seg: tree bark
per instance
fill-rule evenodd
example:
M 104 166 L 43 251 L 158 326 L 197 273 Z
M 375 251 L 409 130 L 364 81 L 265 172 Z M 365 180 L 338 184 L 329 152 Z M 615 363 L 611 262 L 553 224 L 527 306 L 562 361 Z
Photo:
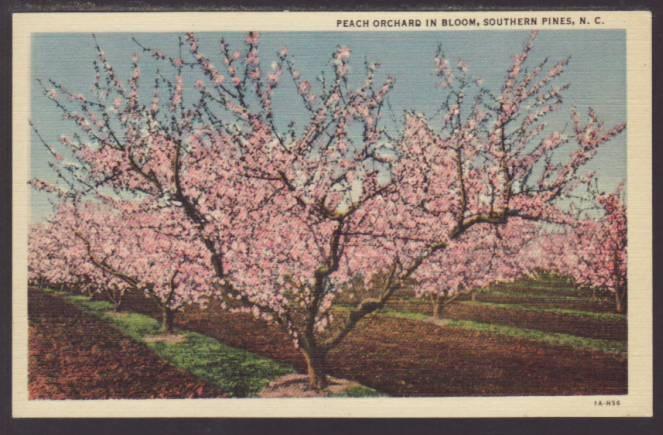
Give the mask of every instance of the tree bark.
M 444 313 L 445 307 L 444 303 L 443 298 L 439 296 L 435 298 L 433 305 L 433 318 L 435 319 L 442 320 L 444 317 Z
M 162 307 L 162 318 L 161 329 L 163 333 L 167 333 L 169 334 L 173 332 L 174 320 L 174 312 L 167 306 Z
M 326 353 L 317 349 L 313 350 L 303 349 L 302 350 L 307 366 L 307 371 L 309 386 L 316 391 L 323 389 L 328 385 L 326 370 Z
M 615 292 L 615 302 L 616 312 L 620 314 L 625 314 L 627 310 L 626 293 L 625 291 L 618 289 Z
M 124 309 L 124 305 L 123 302 L 124 302 L 123 298 L 120 298 L 113 302 L 115 312 L 119 312 L 123 310 Z

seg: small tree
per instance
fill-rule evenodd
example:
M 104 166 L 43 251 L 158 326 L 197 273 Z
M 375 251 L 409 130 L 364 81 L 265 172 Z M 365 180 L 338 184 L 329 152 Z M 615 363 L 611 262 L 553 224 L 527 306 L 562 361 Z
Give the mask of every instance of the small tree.
M 575 285 L 592 290 L 593 294 L 599 291 L 610 293 L 615 300 L 615 312 L 626 313 L 627 265 L 627 226 L 626 209 L 623 199 L 623 183 L 613 193 L 601 194 L 593 192 L 593 205 L 589 208 L 590 212 L 578 218 L 574 224 L 565 227 L 558 231 L 551 231 L 540 235 L 537 241 L 524 258 L 533 269 L 543 270 L 571 278 Z
M 578 264 L 572 275 L 577 283 L 590 288 L 607 290 L 613 295 L 615 303 L 615 312 L 622 314 L 627 311 L 627 222 L 626 209 L 623 199 L 623 185 L 619 185 L 614 192 L 598 196 L 597 201 L 603 212 L 601 217 L 597 219 L 589 219 L 581 223 L 574 234 L 576 250 L 575 254 Z
M 464 294 L 472 294 L 479 288 L 485 287 L 493 283 L 511 281 L 528 273 L 527 264 L 521 260 L 521 251 L 526 250 L 530 242 L 536 237 L 540 225 L 529 221 L 512 219 L 504 226 L 480 226 L 472 228 L 456 241 L 451 243 L 446 251 L 431 257 L 417 272 L 416 296 L 430 298 L 432 305 L 432 316 L 437 319 L 443 319 L 446 308 Z
M 67 207 L 63 205 L 47 224 L 36 225 L 31 228 L 30 240 L 29 268 L 31 280 L 35 282 L 41 282 L 64 289 L 75 290 L 88 294 L 101 293 L 113 304 L 116 310 L 121 310 L 124 295 L 133 285 L 106 265 L 104 261 L 97 260 L 91 250 L 88 250 L 89 240 L 76 236 L 69 226 L 65 216 Z
M 57 215 L 57 225 L 53 230 L 59 233 L 61 239 L 78 247 L 77 257 L 84 260 L 98 272 L 94 281 L 97 288 L 104 292 L 119 310 L 126 291 L 131 290 L 150 296 L 162 310 L 162 328 L 164 332 L 172 332 L 175 312 L 187 304 L 206 304 L 214 289 L 213 274 L 209 267 L 209 254 L 191 230 L 187 230 L 182 223 L 184 216 L 164 215 L 171 210 L 164 210 L 159 214 L 143 212 L 140 204 L 119 202 L 109 198 L 100 198 L 105 202 L 75 201 L 63 204 Z

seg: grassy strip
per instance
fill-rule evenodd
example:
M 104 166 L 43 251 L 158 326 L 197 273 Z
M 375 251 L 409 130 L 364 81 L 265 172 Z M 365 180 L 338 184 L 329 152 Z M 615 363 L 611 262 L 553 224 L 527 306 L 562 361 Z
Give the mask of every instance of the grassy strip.
M 551 345 L 562 346 L 568 346 L 575 349 L 590 350 L 597 350 L 603 352 L 625 356 L 626 350 L 626 343 L 621 341 L 588 338 L 576 336 L 568 334 L 547 332 L 536 330 L 465 320 L 448 320 L 444 325 L 449 327 L 489 333 L 504 336 L 535 341 Z M 406 312 L 390 310 L 385 310 L 381 313 L 387 317 L 402 318 L 417 321 L 431 321 L 431 317 L 422 313 Z
M 50 294 L 61 297 L 88 313 L 110 322 L 123 333 L 135 340 L 146 345 L 161 357 L 175 366 L 218 386 L 233 397 L 254 397 L 273 380 L 283 375 L 296 372 L 292 367 L 254 354 L 244 350 L 228 346 L 208 336 L 194 332 L 178 330 L 176 334 L 185 336 L 183 341 L 174 343 L 146 340 L 146 338 L 157 336 L 161 334 L 159 321 L 146 315 L 129 312 L 114 312 L 112 304 L 104 301 L 95 301 L 85 296 L 52 290 L 43 290 Z M 383 397 L 383 394 L 367 386 L 357 386 L 333 397 Z
M 588 301 L 587 298 L 575 296 L 554 295 L 548 295 L 532 293 L 527 293 L 523 291 L 484 290 L 478 293 L 478 298 L 488 298 L 493 297 L 504 298 L 512 300 L 523 301 L 522 303 L 527 303 L 528 300 L 533 300 L 533 302 L 537 302 L 541 301 L 553 303 L 558 302 L 577 302 Z M 417 304 L 428 305 L 430 302 L 424 299 L 408 296 L 400 296 L 402 297 L 392 299 L 395 302 L 401 301 L 403 302 Z M 467 301 L 459 300 L 458 302 L 466 303 L 470 302 L 483 303 L 488 303 L 490 302 L 474 301 Z M 494 303 L 497 305 L 514 305 L 516 304 L 500 303 Z
M 537 330 L 528 329 L 463 320 L 452 320 L 449 324 L 450 327 L 455 327 L 477 331 L 486 332 L 512 337 L 542 342 L 550 345 L 571 347 L 575 349 L 593 350 L 622 356 L 626 356 L 627 347 L 625 342 L 613 340 L 598 339 L 594 339 L 576 336 L 568 334 L 545 332 Z
M 502 303 L 481 301 L 459 300 L 455 302 L 461 305 L 521 311 L 543 312 L 603 321 L 614 322 L 625 321 L 626 317 L 620 314 L 605 312 L 599 312 L 570 309 L 555 307 L 550 307 L 532 306 L 513 303 Z M 401 297 L 398 301 L 414 305 L 419 305 L 423 307 L 429 306 L 430 302 L 422 299 L 410 297 Z M 498 292 L 492 293 L 485 293 L 482 295 L 487 297 Z
M 449 320 L 444 323 L 444 326 L 494 334 L 509 337 L 529 340 L 557 346 L 566 346 L 582 350 L 594 350 L 626 357 L 627 348 L 625 342 L 612 340 L 585 338 L 568 334 L 548 332 L 537 330 L 513 327 L 504 325 L 485 323 L 467 320 Z M 432 317 L 426 314 L 413 312 L 385 309 L 377 314 L 385 317 L 400 318 L 416 321 L 432 322 Z M 340 306 L 337 311 L 347 312 L 351 308 L 346 306 Z
M 362 385 L 351 388 L 348 389 L 344 392 L 332 395 L 332 397 L 342 397 L 355 398 L 378 397 L 387 397 L 387 394 L 381 393 L 374 389 L 363 385 Z
M 591 293 L 570 286 L 560 287 L 554 287 L 542 285 L 539 283 L 523 283 L 518 282 L 514 283 L 499 284 L 490 288 L 496 291 L 516 292 L 521 293 L 526 289 L 535 294 L 546 294 L 581 297 L 591 297 Z
M 103 301 L 94 301 L 84 296 L 75 296 L 60 292 L 48 292 L 62 297 L 83 311 L 94 315 L 111 323 L 124 334 L 144 344 L 170 363 L 218 386 L 233 397 L 253 397 L 277 377 L 294 372 L 292 367 L 256 355 L 247 351 L 228 346 L 210 337 L 190 331 L 175 331 L 179 335 L 184 335 L 184 340 L 177 342 L 152 341 L 145 338 L 161 335 L 159 322 L 153 318 L 142 314 L 127 312 L 115 313 L 111 303 Z
M 497 290 L 492 289 L 481 292 L 481 295 L 487 297 L 494 296 L 520 300 L 535 299 L 541 299 L 552 302 L 561 301 L 571 301 L 575 302 L 580 301 L 587 301 L 587 297 L 571 296 L 530 293 L 520 290 L 513 290 L 501 289 Z
M 515 304 L 494 303 L 478 301 L 462 301 L 458 304 L 470 305 L 482 307 L 494 308 L 521 311 L 544 312 L 558 314 L 604 321 L 623 321 L 627 318 L 623 315 L 612 313 L 584 311 L 580 310 L 558 308 L 556 307 L 550 308 L 526 306 Z

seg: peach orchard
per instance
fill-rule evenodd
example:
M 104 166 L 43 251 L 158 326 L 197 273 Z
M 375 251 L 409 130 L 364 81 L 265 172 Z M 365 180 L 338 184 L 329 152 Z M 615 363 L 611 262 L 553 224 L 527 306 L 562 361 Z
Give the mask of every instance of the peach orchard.
M 176 311 L 189 303 L 203 306 L 216 297 L 226 310 L 246 311 L 283 329 L 306 360 L 311 387 L 326 386 L 326 356 L 367 316 L 383 308 L 391 296 L 407 287 L 436 301 L 438 311 L 462 292 L 546 270 L 573 277 L 579 285 L 615 293 L 618 310 L 625 310 L 626 226 L 623 192 L 603 193 L 592 187 L 596 176 L 584 166 L 626 128 L 624 124 L 606 127 L 593 110 L 566 108 L 562 99 L 569 86 L 560 82 L 569 61 L 531 63 L 537 33 L 533 33 L 512 60 L 499 89 L 488 89 L 463 60 L 451 60 L 440 48 L 422 68 L 433 68 L 436 79 L 429 86 L 441 109 L 435 115 L 405 111 L 401 119 L 388 124 L 389 96 L 398 78 L 382 76 L 379 63 L 353 64 L 352 74 L 362 74 L 359 87 L 350 83 L 352 48 L 338 45 L 318 82 L 304 76 L 286 47 L 271 56 L 260 51 L 260 34 L 249 32 L 242 47 L 233 47 L 221 38 L 217 55 L 204 54 L 194 33 L 180 37 L 178 57 L 136 41 L 130 77 L 121 77 L 95 39 L 94 80 L 89 90 L 81 94 L 51 78 L 38 83 L 76 133 L 62 135 L 58 143 L 49 143 L 32 127 L 50 156 L 53 180 L 33 178 L 32 187 L 51 194 L 54 211 L 47 221 L 33 226 L 30 235 L 30 282 L 108 296 L 120 310 L 124 293 L 139 292 L 157 301 L 163 312 L 163 329 L 171 332 Z M 295 91 L 288 103 L 307 116 L 291 120 L 272 102 L 287 80 Z M 359 279 L 365 296 L 345 313 L 334 309 L 340 294 Z M 567 110 L 572 132 L 550 131 L 546 122 L 551 114 Z M 140 57 L 149 57 L 156 70 L 144 78 Z

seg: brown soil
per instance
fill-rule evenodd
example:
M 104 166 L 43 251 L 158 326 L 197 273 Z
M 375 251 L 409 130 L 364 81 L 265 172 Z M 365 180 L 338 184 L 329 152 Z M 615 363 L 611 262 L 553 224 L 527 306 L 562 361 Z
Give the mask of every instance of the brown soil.
M 599 352 L 585 351 L 458 329 L 442 327 L 430 323 L 374 316 L 361 322 L 339 347 L 330 353 L 328 363 L 329 373 L 334 376 L 353 380 L 393 396 L 561 395 L 623 394 L 627 392 L 627 364 L 623 358 Z M 204 311 L 191 308 L 177 315 L 175 322 L 179 326 L 211 336 L 224 343 L 291 364 L 301 373 L 305 372 L 304 360 L 284 333 L 248 315 L 226 313 L 212 305 Z M 139 296 L 129 299 L 130 308 L 154 315 L 159 312 L 145 299 Z
M 467 320 L 512 326 L 520 328 L 533 329 L 551 332 L 562 333 L 591 338 L 617 340 L 623 341 L 627 339 L 627 327 L 626 318 L 614 321 L 588 318 L 548 312 L 515 310 L 495 307 L 471 305 L 458 303 L 453 303 L 446 308 L 445 317 L 458 320 Z M 428 314 L 432 314 L 432 304 L 419 300 L 402 299 L 390 304 L 391 308 Z
M 162 360 L 148 348 L 124 336 L 107 324 L 91 315 L 84 313 L 60 299 L 36 290 L 29 290 L 29 391 L 30 399 L 61 399 L 164 398 L 223 397 L 224 392 L 170 365 Z
M 307 374 L 289 374 L 278 378 L 272 382 L 264 389 L 260 392 L 259 397 L 263 398 L 324 397 L 344 394 L 355 388 L 362 386 L 356 382 L 332 377 L 328 377 L 328 386 L 321 390 L 315 390 L 309 387 Z
M 529 298 L 525 296 L 520 297 L 493 295 L 488 294 L 479 296 L 477 300 L 485 302 L 512 304 L 519 304 L 527 306 L 546 308 L 559 308 L 604 313 L 614 313 L 615 309 L 614 304 L 604 301 L 594 301 L 582 299 L 572 300 L 549 298 Z

